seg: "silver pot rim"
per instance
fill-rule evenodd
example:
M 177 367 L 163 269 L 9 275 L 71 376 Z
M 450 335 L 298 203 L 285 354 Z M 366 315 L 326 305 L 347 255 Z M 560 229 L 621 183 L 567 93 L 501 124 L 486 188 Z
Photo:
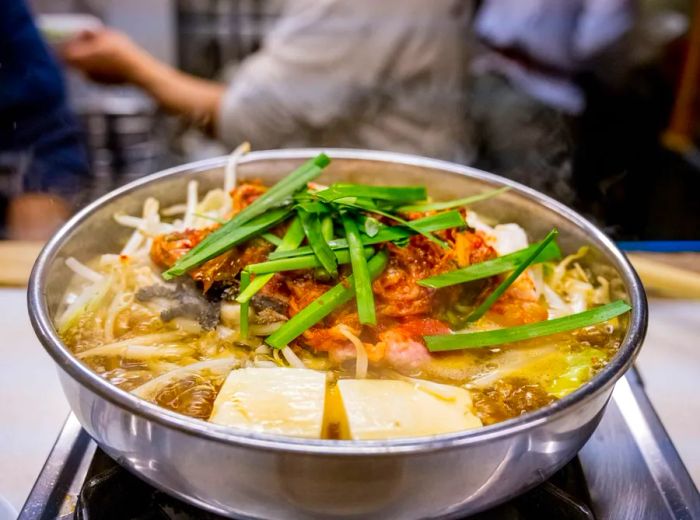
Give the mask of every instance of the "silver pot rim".
M 76 228 L 99 208 L 115 199 L 128 195 L 146 185 L 164 178 L 224 166 L 227 156 L 189 163 L 161 171 L 130 183 L 101 197 L 74 215 L 47 243 L 36 260 L 29 281 L 27 302 L 31 323 L 39 340 L 60 368 L 82 385 L 108 401 L 141 417 L 187 434 L 222 443 L 256 449 L 338 456 L 385 455 L 408 453 L 422 453 L 488 442 L 495 439 L 516 435 L 581 405 L 615 382 L 629 368 L 640 348 L 646 332 L 648 317 L 647 301 L 641 281 L 625 256 L 603 232 L 576 212 L 553 199 L 521 184 L 477 169 L 440 160 L 399 153 L 350 149 L 316 148 L 253 151 L 240 160 L 241 164 L 265 160 L 305 159 L 325 151 L 332 159 L 348 159 L 397 163 L 441 170 L 471 177 L 499 186 L 509 186 L 517 193 L 560 214 L 584 230 L 600 247 L 617 270 L 629 294 L 632 308 L 627 332 L 616 356 L 593 379 L 565 397 L 537 410 L 512 419 L 478 429 L 427 437 L 405 438 L 376 441 L 343 441 L 306 439 L 259 433 L 212 424 L 169 411 L 118 388 L 99 376 L 73 356 L 60 340 L 50 317 L 45 294 L 45 287 L 49 269 L 58 251 Z

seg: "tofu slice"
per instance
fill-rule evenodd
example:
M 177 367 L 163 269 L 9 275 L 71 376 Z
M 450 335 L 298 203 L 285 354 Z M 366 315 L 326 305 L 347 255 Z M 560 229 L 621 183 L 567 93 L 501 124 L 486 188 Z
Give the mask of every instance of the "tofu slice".
M 213 406 L 213 410 L 209 420 L 215 423 L 262 432 L 310 438 L 321 438 L 326 388 L 326 373 L 311 370 L 291 368 L 243 368 L 231 372 L 221 389 Z
M 347 422 L 347 433 L 352 440 L 368 440 L 432 435 L 481 427 L 482 423 L 472 412 L 472 401 L 468 391 L 454 386 L 439 384 L 421 380 L 348 380 L 339 380 L 338 386 Z

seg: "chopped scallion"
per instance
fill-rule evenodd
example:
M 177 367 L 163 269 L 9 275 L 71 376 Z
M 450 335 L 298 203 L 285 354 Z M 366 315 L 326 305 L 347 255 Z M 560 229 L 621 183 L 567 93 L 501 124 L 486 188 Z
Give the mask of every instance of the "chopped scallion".
M 427 196 L 426 188 L 423 186 L 380 186 L 336 183 L 326 189 L 316 193 L 317 196 L 328 201 L 332 201 L 348 197 L 360 197 L 378 200 L 402 202 L 426 200 Z
M 419 285 L 434 288 L 441 288 L 485 278 L 513 270 L 530 255 L 540 244 L 536 243 L 521 250 L 493 259 L 471 265 L 467 267 L 438 275 L 418 281 Z M 561 251 L 555 242 L 550 242 L 534 260 L 532 264 L 558 259 L 561 255 Z
M 245 268 L 252 274 L 266 274 L 286 271 L 306 269 L 312 269 L 322 267 L 316 255 L 310 254 L 308 255 L 277 259 L 250 265 Z M 346 249 L 341 250 L 335 250 L 334 253 L 338 265 L 350 264 L 350 252 Z M 374 253 L 374 249 L 366 246 L 363 250 L 364 257 L 369 258 Z
M 245 303 L 240 303 L 240 313 L 239 336 L 244 339 L 248 337 L 249 323 L 249 311 L 250 301 L 243 302 Z M 251 280 L 249 272 L 242 271 L 240 277 L 240 290 L 243 291 L 249 286 Z
M 323 202 L 311 201 L 309 202 L 299 202 L 295 205 L 298 209 L 302 209 L 308 213 L 329 214 L 329 206 Z
M 464 219 L 458 211 L 447 212 L 433 215 L 411 221 L 414 227 L 421 229 L 424 232 L 432 232 L 456 227 L 460 227 L 465 225 Z M 392 242 L 409 238 L 416 233 L 412 230 L 398 225 L 396 226 L 382 226 L 374 237 L 362 237 L 363 245 L 371 245 L 386 242 Z M 278 251 L 272 252 L 269 256 L 269 260 L 309 255 L 313 253 L 310 247 L 305 246 L 291 251 Z M 328 244 L 332 250 L 345 249 L 348 247 L 347 240 L 342 238 L 332 240 Z
M 325 241 L 328 242 L 334 239 L 334 226 L 333 219 L 331 215 L 325 215 L 321 221 L 321 232 Z
M 195 251 L 199 246 L 194 248 L 181 258 L 169 269 L 162 274 L 163 278 L 167 280 L 184 274 L 188 271 L 217 256 L 234 246 L 239 244 L 257 235 L 284 220 L 290 214 L 291 208 L 274 208 L 233 229 L 225 235 L 220 236 L 217 240 L 210 242 L 208 247 Z M 216 234 L 218 230 L 207 237 L 211 237 Z
M 467 318 L 468 322 L 476 321 L 484 315 L 488 310 L 508 288 L 535 260 L 550 243 L 555 239 L 558 234 L 557 230 L 553 229 L 530 253 L 527 257 L 522 260 L 515 268 L 495 289 Z
M 275 348 L 282 348 L 304 332 L 327 316 L 335 309 L 351 300 L 355 294 L 353 274 L 323 294 L 295 315 L 265 340 L 267 344 Z M 373 279 L 380 275 L 388 262 L 388 254 L 384 251 L 380 251 L 369 260 L 368 265 L 369 275 Z
M 419 227 L 415 227 L 415 221 L 408 221 L 393 213 L 380 209 L 373 203 L 369 203 L 358 198 L 354 203 L 343 202 L 342 205 L 353 208 L 375 213 L 395 221 L 419 234 L 423 235 L 428 239 L 446 249 L 448 246 L 445 242 L 429 232 L 424 231 Z M 340 203 L 340 200 L 336 200 L 335 203 Z
M 413 212 L 420 212 L 437 211 L 462 207 L 494 197 L 508 191 L 511 187 L 503 187 L 475 195 L 450 201 L 409 205 L 401 206 L 396 210 L 404 213 Z
M 434 352 L 479 348 L 516 342 L 578 329 L 607 321 L 629 311 L 631 307 L 621 299 L 617 301 L 578 313 L 535 323 L 500 329 L 467 333 L 428 336 L 424 337 L 428 350 Z
M 298 247 L 304 239 L 304 233 L 301 224 L 298 218 L 294 218 L 288 228 L 280 244 L 277 248 L 277 251 L 292 250 Z M 241 291 L 237 297 L 237 301 L 242 304 L 249 302 L 252 297 L 269 282 L 274 274 L 263 274 L 255 277 L 245 288 L 241 286 Z M 243 273 L 247 272 L 247 268 L 240 274 L 243 278 Z
M 551 242 L 555 239 L 558 234 L 557 230 L 553 229 L 537 246 L 497 287 L 467 318 L 468 322 L 476 321 L 484 315 L 488 310 L 518 277 L 523 273 Z
M 278 246 L 282 243 L 282 239 L 281 239 L 277 236 L 271 233 L 264 233 L 260 236 L 269 242 L 276 246 Z
M 321 222 L 318 215 L 314 213 L 309 213 L 302 209 L 298 209 L 297 213 L 301 222 L 303 229 L 309 244 L 321 265 L 327 272 L 333 276 L 337 276 L 337 263 L 332 250 L 329 246 L 323 235 L 321 228 Z
M 358 227 L 353 218 L 347 215 L 342 215 L 342 221 L 346 235 L 346 239 L 348 243 L 354 281 L 359 319 L 361 324 L 376 324 L 376 317 L 374 299 L 372 288 L 372 282 L 370 278 L 367 261 L 363 253 L 363 246 L 362 241 Z
M 372 237 L 376 236 L 382 226 L 382 225 L 377 219 L 373 217 L 365 216 L 362 222 L 362 230 L 367 236 Z
M 278 206 L 284 203 L 296 192 L 304 188 L 312 180 L 318 176 L 331 160 L 324 154 L 320 154 L 295 170 L 264 193 L 252 203 L 237 214 L 220 228 L 209 235 L 179 260 L 167 271 L 163 275 L 166 280 L 181 275 L 224 252 L 252 235 L 248 235 L 241 238 L 241 229 L 254 220 L 261 219 L 265 221 L 270 219 L 269 213 L 273 213 Z M 264 227 L 255 232 L 263 231 Z

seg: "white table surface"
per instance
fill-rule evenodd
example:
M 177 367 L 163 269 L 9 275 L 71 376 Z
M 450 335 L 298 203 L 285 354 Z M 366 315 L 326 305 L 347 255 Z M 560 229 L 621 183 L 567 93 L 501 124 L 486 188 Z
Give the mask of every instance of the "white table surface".
M 0 289 L 0 423 L 0 496 L 4 496 L 16 509 L 20 509 L 53 444 L 68 411 L 68 405 L 64 398 L 51 360 L 34 337 L 27 315 L 24 289 Z M 649 333 L 638 363 L 650 397 L 696 483 L 700 484 L 700 376 L 700 301 L 652 300 Z

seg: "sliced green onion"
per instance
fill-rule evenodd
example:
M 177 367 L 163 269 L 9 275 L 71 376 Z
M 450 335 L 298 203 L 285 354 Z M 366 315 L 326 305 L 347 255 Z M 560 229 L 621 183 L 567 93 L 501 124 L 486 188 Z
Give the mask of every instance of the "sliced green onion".
M 414 227 L 420 228 L 423 232 L 433 232 L 451 228 L 464 226 L 465 224 L 463 217 L 458 211 L 451 211 L 425 217 L 411 221 Z M 392 242 L 409 238 L 416 233 L 402 226 L 382 226 L 376 235 L 372 237 L 363 237 L 363 245 L 371 245 L 386 242 Z M 292 251 L 286 251 L 282 252 L 278 251 L 272 252 L 269 256 L 269 260 L 301 256 L 305 256 L 313 253 L 310 247 L 304 246 Z M 332 250 L 347 249 L 348 245 L 346 239 L 341 238 L 332 240 L 328 244 Z
M 535 323 L 500 329 L 467 333 L 428 336 L 424 337 L 428 350 L 434 352 L 478 348 L 521 341 L 578 329 L 607 321 L 627 312 L 632 308 L 622 300 L 617 301 L 578 313 Z
M 361 324 L 376 324 L 376 317 L 374 299 L 372 288 L 372 282 L 370 278 L 367 262 L 363 252 L 363 246 L 362 241 L 358 227 L 354 219 L 347 215 L 342 215 L 342 221 L 346 235 L 346 239 L 348 243 L 354 281 L 359 319 Z
M 248 265 L 245 269 L 252 274 L 265 274 L 296 270 L 319 268 L 321 265 L 318 259 L 314 254 L 293 257 L 274 260 Z M 350 263 L 350 253 L 348 249 L 333 251 L 338 265 L 345 265 Z M 365 247 L 363 250 L 364 257 L 368 258 L 372 256 L 374 252 L 373 247 Z
M 271 233 L 264 233 L 260 236 L 269 242 L 276 246 L 278 246 L 282 243 L 282 239 L 281 239 L 277 236 Z
M 522 262 L 528 258 L 540 243 L 538 242 L 521 250 L 490 260 L 471 265 L 467 267 L 431 277 L 418 281 L 419 285 L 432 288 L 441 288 L 485 278 L 513 270 Z M 548 244 L 534 260 L 533 264 L 557 259 L 561 257 L 561 252 L 555 241 Z
M 312 213 L 325 214 L 329 213 L 329 206 L 322 202 L 312 201 L 310 202 L 301 202 L 296 204 L 296 207 L 302 209 L 308 213 Z
M 362 222 L 362 230 L 367 236 L 372 237 L 376 236 L 382 226 L 382 225 L 377 219 L 373 217 L 365 216 Z
M 206 261 L 219 255 L 242 241 L 238 239 L 241 227 L 255 219 L 265 217 L 267 211 L 282 204 L 293 194 L 304 187 L 312 180 L 318 176 L 331 160 L 324 154 L 320 154 L 299 167 L 264 193 L 252 203 L 237 214 L 220 228 L 209 235 L 185 255 L 177 261 L 175 265 L 163 274 L 166 280 L 182 274 Z
M 333 219 L 331 215 L 327 215 L 322 218 L 321 223 L 321 232 L 323 237 L 326 242 L 333 240 L 334 236 L 334 226 Z
M 432 233 L 424 231 L 419 227 L 415 227 L 415 221 L 408 221 L 394 214 L 378 208 L 376 206 L 372 201 L 368 202 L 358 199 L 354 203 L 344 202 L 341 204 L 345 206 L 370 212 L 378 214 L 393 220 L 412 230 L 416 233 L 423 235 L 428 239 L 446 249 L 448 246 L 445 242 L 432 234 Z M 335 203 L 340 203 L 340 200 L 336 200 Z
M 304 232 L 299 218 L 294 218 L 287 230 L 280 244 L 277 248 L 277 251 L 292 250 L 298 247 L 304 239 Z M 275 273 L 256 276 L 247 287 L 242 288 L 236 300 L 242 304 L 247 303 L 263 286 L 267 284 Z M 240 275 L 247 271 L 247 267 Z
M 295 315 L 265 340 L 267 344 L 275 348 L 282 348 L 327 316 L 337 308 L 352 299 L 355 293 L 353 274 L 323 294 Z M 369 275 L 373 279 L 380 275 L 388 262 L 388 254 L 384 251 L 380 251 L 369 260 L 368 265 Z
M 249 323 L 249 310 L 250 302 L 246 301 L 245 303 L 240 303 L 240 313 L 239 336 L 244 339 L 248 337 Z M 240 290 L 242 291 L 248 287 L 251 280 L 250 275 L 247 271 L 242 271 L 240 277 Z
M 179 276 L 226 251 L 232 247 L 241 243 L 259 234 L 263 231 L 283 221 L 291 212 L 291 208 L 274 208 L 233 229 L 225 235 L 219 237 L 218 241 L 210 242 L 208 247 L 195 252 L 198 246 L 194 248 L 181 258 L 170 268 L 161 275 L 167 280 Z M 207 237 L 208 238 L 217 233 L 216 231 Z
M 504 187 L 492 190 L 476 195 L 450 201 L 409 205 L 399 207 L 396 211 L 405 212 L 418 212 L 437 211 L 467 206 L 474 203 L 489 199 L 510 190 L 510 187 Z
M 551 242 L 555 239 L 558 234 L 557 230 L 553 229 L 522 262 L 518 264 L 508 277 L 501 282 L 497 287 L 467 318 L 468 322 L 476 321 L 484 315 L 488 310 L 518 277 L 523 273 Z
M 337 265 L 335 257 L 332 250 L 324 238 L 321 229 L 321 223 L 317 214 L 307 212 L 302 209 L 298 209 L 297 212 L 307 239 L 310 246 L 324 269 L 333 276 L 337 276 Z
M 403 202 L 425 200 L 427 197 L 427 192 L 425 186 L 378 186 L 355 184 L 336 183 L 326 189 L 316 193 L 317 196 L 328 201 L 349 197 L 361 197 L 378 200 Z

